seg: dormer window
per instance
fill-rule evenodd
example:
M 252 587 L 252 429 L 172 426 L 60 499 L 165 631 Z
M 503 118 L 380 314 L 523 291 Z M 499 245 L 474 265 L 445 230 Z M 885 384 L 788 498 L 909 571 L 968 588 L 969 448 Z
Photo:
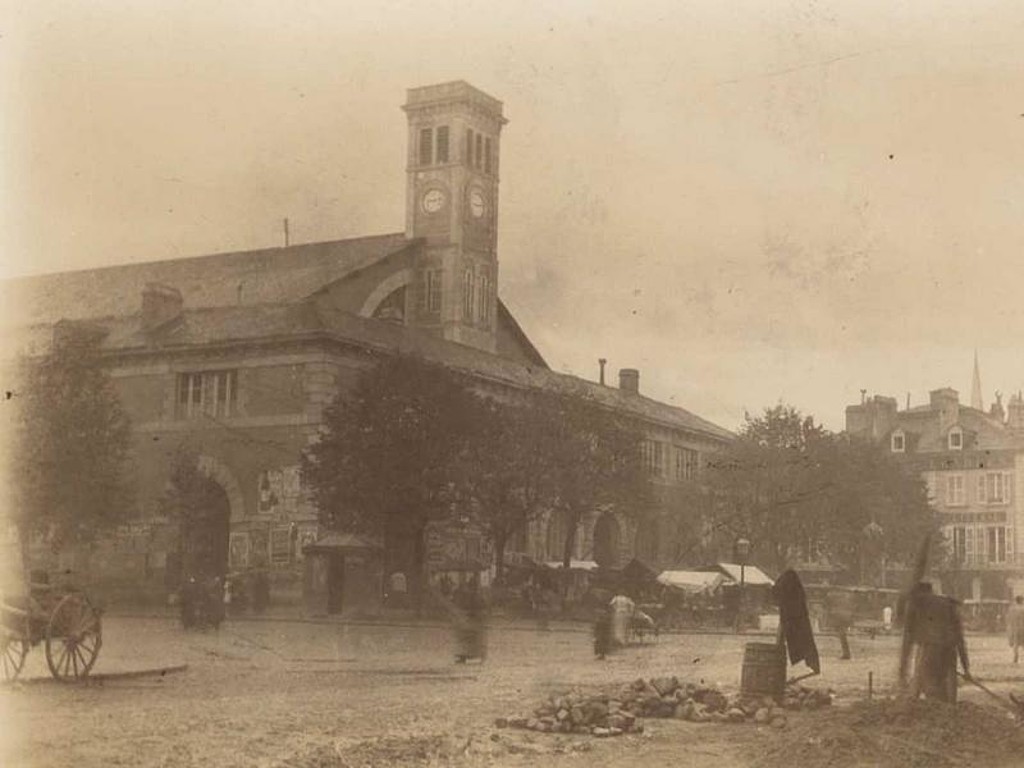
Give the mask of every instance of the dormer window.
M 891 451 L 894 453 L 905 453 L 905 433 L 901 430 L 896 430 L 891 436 Z
M 948 434 L 948 450 L 962 450 L 963 446 L 963 433 L 962 429 L 958 427 L 952 428 Z

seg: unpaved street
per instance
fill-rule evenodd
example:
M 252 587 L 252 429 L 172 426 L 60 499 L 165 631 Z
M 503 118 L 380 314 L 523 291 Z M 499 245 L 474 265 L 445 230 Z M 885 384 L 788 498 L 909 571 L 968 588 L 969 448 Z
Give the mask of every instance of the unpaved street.
M 466 666 L 453 664 L 447 628 L 241 621 L 227 623 L 217 632 L 184 632 L 171 620 L 107 618 L 102 658 L 109 663 L 189 664 L 184 673 L 110 680 L 72 687 L 34 679 L 0 691 L 6 730 L 3 757 L 6 766 L 220 766 L 481 765 L 626 765 L 642 757 L 647 765 L 753 765 L 775 734 L 753 727 L 652 720 L 645 734 L 605 740 L 494 729 L 495 717 L 528 713 L 545 695 L 572 687 L 625 682 L 641 676 L 674 675 L 689 682 L 703 680 L 729 690 L 738 688 L 743 643 L 760 638 L 725 635 L 664 635 L 657 642 L 624 650 L 602 663 L 592 658 L 589 633 L 566 626 L 542 631 L 525 624 L 491 630 L 488 662 Z M 835 688 L 839 704 L 865 697 L 869 670 L 877 690 L 884 691 L 893 683 L 897 638 L 853 638 L 854 661 L 839 663 L 835 638 L 818 639 L 826 665 L 822 676 L 807 682 L 817 688 Z M 1024 676 L 1011 663 L 1002 637 L 971 637 L 975 675 L 1001 691 L 1024 688 Z M 37 647 L 30 656 L 30 672 L 39 671 L 43 653 Z M 983 704 L 984 694 L 964 689 L 965 697 Z

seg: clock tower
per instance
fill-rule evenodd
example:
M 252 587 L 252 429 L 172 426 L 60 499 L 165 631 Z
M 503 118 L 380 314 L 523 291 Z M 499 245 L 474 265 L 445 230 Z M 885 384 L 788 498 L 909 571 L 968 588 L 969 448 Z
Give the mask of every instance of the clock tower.
M 416 262 L 411 308 L 414 325 L 437 331 L 443 338 L 491 352 L 496 351 L 496 293 L 498 270 L 496 247 L 500 131 L 505 123 L 500 102 L 461 80 L 443 84 L 409 89 L 405 109 L 409 125 L 406 207 L 406 237 L 423 239 Z

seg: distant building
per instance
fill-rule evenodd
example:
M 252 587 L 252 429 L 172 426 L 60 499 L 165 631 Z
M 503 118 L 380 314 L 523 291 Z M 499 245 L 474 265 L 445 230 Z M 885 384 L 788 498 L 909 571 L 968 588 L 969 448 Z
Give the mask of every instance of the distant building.
M 137 520 L 92 556 L 87 566 L 125 584 L 174 587 L 177 580 L 175 531 L 161 515 L 159 500 L 167 487 L 169 463 L 180 445 L 197 449 L 203 467 L 220 488 L 224 569 L 235 570 L 266 563 L 276 572 L 275 589 L 299 578 L 304 547 L 318 538 L 317 512 L 303 494 L 298 475 L 299 455 L 317 436 L 327 404 L 381 357 L 407 351 L 472 374 L 482 391 L 554 390 L 588 396 L 633 418 L 648 436 L 644 457 L 662 498 L 661 515 L 639 526 L 620 512 L 595 510 L 579 531 L 576 556 L 622 566 L 637 552 L 654 565 L 674 562 L 676 530 L 700 526 L 694 509 L 684 507 L 677 490 L 696 481 L 704 457 L 729 441 L 731 433 L 681 408 L 640 395 L 638 370 L 622 369 L 618 388 L 593 382 L 552 372 L 498 295 L 497 229 L 501 131 L 506 122 L 501 103 L 462 81 L 411 89 L 404 109 L 408 119 L 406 215 L 403 231 L 352 239 L 91 269 L 8 281 L 2 295 L 20 326 L 7 334 L 20 348 L 43 352 L 60 320 L 87 324 L 101 331 L 104 357 L 134 426 L 139 506 Z M 432 531 L 429 561 L 435 571 L 490 563 L 494 556 L 478 535 L 446 526 Z M 564 533 L 556 521 L 544 519 L 512 544 L 510 558 L 560 559 Z M 406 570 L 400 552 L 386 554 L 386 571 Z
M 1004 411 L 1000 396 L 988 412 L 961 404 L 956 389 L 943 388 L 931 391 L 929 404 L 900 410 L 894 397 L 873 396 L 846 408 L 846 429 L 850 434 L 864 436 L 882 445 L 921 475 L 927 485 L 931 504 L 939 511 L 951 561 L 942 576 L 943 589 L 965 600 L 1004 599 L 1024 589 L 1024 536 L 1024 398 L 1015 394 Z M 979 378 L 975 367 L 972 400 L 981 403 Z

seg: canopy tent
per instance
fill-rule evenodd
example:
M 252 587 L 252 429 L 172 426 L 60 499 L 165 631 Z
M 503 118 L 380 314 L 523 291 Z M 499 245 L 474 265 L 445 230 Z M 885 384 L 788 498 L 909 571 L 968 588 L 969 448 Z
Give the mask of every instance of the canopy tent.
M 569 566 L 569 570 L 584 571 L 589 572 L 596 571 L 599 567 L 595 561 L 587 560 L 571 560 Z M 547 561 L 544 566 L 553 569 L 563 569 L 563 561 Z
M 383 549 L 382 545 L 372 538 L 356 534 L 348 533 L 330 532 L 314 542 L 307 544 L 303 547 L 303 553 L 319 553 L 340 552 L 364 550 L 379 550 Z
M 772 586 L 775 582 L 756 566 L 750 565 L 743 566 L 731 563 L 719 563 L 715 565 L 706 567 L 699 570 L 722 573 L 731 583 L 739 584 L 742 580 L 745 586 Z
M 657 579 L 658 583 L 693 594 L 709 594 L 715 591 L 723 582 L 726 578 L 721 574 L 716 572 L 680 571 L 665 571 L 658 575 Z

